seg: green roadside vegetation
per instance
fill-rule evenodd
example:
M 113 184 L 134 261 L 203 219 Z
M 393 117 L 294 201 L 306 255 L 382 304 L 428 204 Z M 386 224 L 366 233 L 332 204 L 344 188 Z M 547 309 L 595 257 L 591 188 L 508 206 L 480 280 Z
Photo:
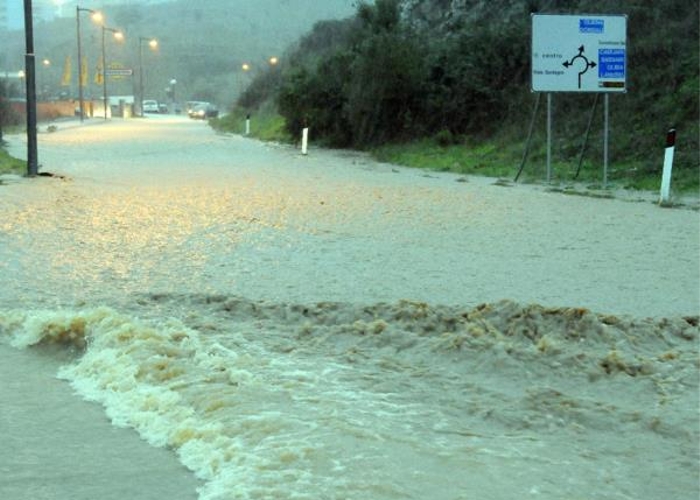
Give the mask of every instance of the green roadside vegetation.
M 302 128 L 308 125 L 313 145 L 369 151 L 380 161 L 433 170 L 514 179 L 522 162 L 536 95 L 530 91 L 530 13 L 537 12 L 569 14 L 581 12 L 628 14 L 628 93 L 610 95 L 609 167 L 606 187 L 654 191 L 659 189 L 667 129 L 678 129 L 672 184 L 673 191 L 697 193 L 700 187 L 700 152 L 698 51 L 698 4 L 675 0 L 662 4 L 648 0 L 622 0 L 614 5 L 598 0 L 578 0 L 566 3 L 538 0 L 520 3 L 507 0 L 471 1 L 463 7 L 453 7 L 448 20 L 433 13 L 441 11 L 438 0 L 411 7 L 399 0 L 378 0 L 358 3 L 356 16 L 343 21 L 321 22 L 286 55 L 279 66 L 260 73 L 244 91 L 228 115 L 212 123 L 218 130 L 242 134 L 246 115 L 251 114 L 251 136 L 266 140 L 298 142 Z M 599 190 L 603 183 L 603 102 L 595 103 L 593 94 L 561 93 L 553 95 L 552 182 L 564 187 L 572 183 Z M 543 182 L 546 178 L 546 104 L 541 104 L 537 113 L 530 151 L 519 182 Z M 589 118 L 592 125 L 582 160 L 581 154 Z
M 277 113 L 269 106 L 257 110 L 253 113 L 243 108 L 238 107 L 222 117 L 209 120 L 210 126 L 220 132 L 224 132 L 245 135 L 246 119 L 250 115 L 250 131 L 249 136 L 255 138 L 265 141 L 288 143 L 293 142 L 292 137 L 286 127 L 285 119 Z
M 455 138 L 443 131 L 432 137 L 405 142 L 391 142 L 366 149 L 377 161 L 432 171 L 449 172 L 465 175 L 479 175 L 513 182 L 518 175 L 518 181 L 526 183 L 540 183 L 546 180 L 546 139 L 543 133 L 533 138 L 526 158 L 526 130 L 520 134 L 511 131 L 480 139 L 461 137 Z M 571 154 L 566 158 L 552 158 L 552 184 L 562 186 L 568 192 L 575 193 L 569 188 L 574 184 L 592 191 L 603 189 L 603 158 L 601 139 L 589 142 L 581 159 L 582 137 L 578 144 L 570 144 Z M 300 141 L 287 130 L 285 119 L 271 108 L 258 110 L 253 114 L 239 106 L 221 118 L 210 120 L 210 125 L 219 132 L 244 135 L 246 118 L 250 115 L 250 130 L 249 137 L 261 140 L 292 144 Z M 661 140 L 656 157 L 649 160 L 657 167 L 641 168 L 639 162 L 610 160 L 607 175 L 607 187 L 645 191 L 659 191 L 664 155 L 663 144 Z M 682 193 L 697 193 L 700 187 L 697 170 L 673 168 L 672 191 Z M 323 146 L 334 147 L 327 140 L 314 138 L 312 129 L 311 141 Z M 567 148 L 558 148 L 558 153 Z
M 4 134 L 18 132 L 20 128 L 19 123 L 19 118 L 11 109 L 9 103 L 4 96 L 9 95 L 18 90 L 10 86 L 6 80 L 0 80 L 0 175 L 5 174 L 21 174 L 26 172 L 26 162 L 15 158 L 9 155 L 5 149 Z
M 504 135 L 475 142 L 466 140 L 462 143 L 445 145 L 439 138 L 431 138 L 405 144 L 389 144 L 374 148 L 370 151 L 377 160 L 400 165 L 461 174 L 489 176 L 512 181 L 517 177 L 519 182 L 532 183 L 544 182 L 547 178 L 546 159 L 546 146 L 543 138 L 538 144 L 531 144 L 527 157 L 523 163 L 526 145 L 523 133 L 522 137 Z M 578 154 L 567 159 L 553 158 L 551 168 L 551 183 L 555 185 L 576 185 L 593 190 L 604 189 L 604 171 L 602 150 L 592 151 L 587 148 L 588 154 L 581 159 Z M 609 161 L 606 188 L 617 188 L 646 191 L 659 191 L 664 154 L 663 148 L 659 148 L 656 160 L 657 168 L 640 168 L 639 163 L 623 161 Z M 673 190 L 679 192 L 698 192 L 699 182 L 697 171 L 676 168 L 673 172 Z
M 20 175 L 26 172 L 27 169 L 26 162 L 13 157 L 9 155 L 0 144 L 0 174 L 18 174 Z

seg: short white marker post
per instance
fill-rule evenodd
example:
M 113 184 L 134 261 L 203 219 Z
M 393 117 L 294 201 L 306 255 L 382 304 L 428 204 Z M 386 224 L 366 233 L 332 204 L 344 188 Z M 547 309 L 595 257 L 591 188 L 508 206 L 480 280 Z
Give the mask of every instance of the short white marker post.
M 302 132 L 302 155 L 307 155 L 308 140 L 308 136 L 309 128 L 305 127 Z
M 246 117 L 245 128 L 245 135 L 249 135 L 250 133 L 250 115 L 249 113 Z
M 667 133 L 664 163 L 663 168 L 659 203 L 662 205 L 668 204 L 670 196 L 670 188 L 672 167 L 675 145 L 676 133 L 676 129 L 670 129 Z

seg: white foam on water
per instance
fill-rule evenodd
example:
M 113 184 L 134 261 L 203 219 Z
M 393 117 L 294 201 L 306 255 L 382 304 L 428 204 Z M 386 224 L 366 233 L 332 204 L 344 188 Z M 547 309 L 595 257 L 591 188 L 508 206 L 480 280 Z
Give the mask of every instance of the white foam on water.
M 201 499 L 290 499 L 499 498 L 586 498 L 637 498 L 646 490 L 679 495 L 693 491 L 692 470 L 697 460 L 695 416 L 686 406 L 697 402 L 697 323 L 692 320 L 635 321 L 593 314 L 583 309 L 549 309 L 506 302 L 470 310 L 407 302 L 369 305 L 332 304 L 298 305 L 255 302 L 227 297 L 158 296 L 148 300 L 141 313 L 158 304 L 159 317 L 143 318 L 106 308 L 71 311 L 0 311 L 0 339 L 17 347 L 64 344 L 83 353 L 59 372 L 84 398 L 101 403 L 115 425 L 134 428 L 149 444 L 173 449 L 188 468 L 206 482 L 199 492 Z M 166 319 L 162 311 L 188 308 L 182 319 Z M 663 471 L 653 463 L 663 461 Z

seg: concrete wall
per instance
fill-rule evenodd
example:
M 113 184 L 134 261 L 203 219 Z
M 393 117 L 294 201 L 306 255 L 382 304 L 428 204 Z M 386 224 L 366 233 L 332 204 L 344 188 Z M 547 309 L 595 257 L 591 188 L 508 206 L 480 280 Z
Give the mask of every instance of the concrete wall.
M 77 103 L 73 101 L 55 101 L 51 102 L 37 102 L 37 121 L 50 121 L 62 117 L 71 117 L 75 115 L 75 110 Z M 10 104 L 13 111 L 24 120 L 26 115 L 26 103 L 22 101 L 12 101 Z
M 58 118 L 78 116 L 78 101 L 65 101 L 37 102 L 37 121 L 42 122 L 52 121 Z M 108 117 L 115 117 L 130 118 L 134 116 L 133 109 L 133 104 L 126 103 L 121 100 L 114 103 L 108 110 Z M 96 117 L 104 117 L 104 108 L 101 101 L 96 101 L 84 100 L 84 109 L 85 117 L 89 118 Z M 10 104 L 14 113 L 22 123 L 26 118 L 26 105 L 24 101 L 11 101 Z

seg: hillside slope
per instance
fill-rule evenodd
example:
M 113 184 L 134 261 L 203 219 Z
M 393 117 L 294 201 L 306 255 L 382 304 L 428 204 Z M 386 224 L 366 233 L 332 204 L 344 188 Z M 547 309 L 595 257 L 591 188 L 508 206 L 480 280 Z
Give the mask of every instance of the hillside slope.
M 611 154 L 619 163 L 616 169 L 643 172 L 658 169 L 667 129 L 675 126 L 680 132 L 675 164 L 691 177 L 698 177 L 699 9 L 697 2 L 670 0 L 662 4 L 648 0 L 581 0 L 573 1 L 551 0 L 377 0 L 375 4 L 361 4 L 352 20 L 319 24 L 301 42 L 275 86 L 270 85 L 270 79 L 259 81 L 278 104 L 290 132 L 296 137 L 304 123 L 313 123 L 315 137 L 335 146 L 366 148 L 388 143 L 413 141 L 438 135 L 441 143 L 499 137 L 506 143 L 525 138 L 536 97 L 531 91 L 530 70 L 531 13 L 575 14 L 579 13 L 618 14 L 627 15 L 627 93 L 610 96 Z M 565 161 L 577 158 L 596 95 L 590 93 L 559 93 L 554 96 L 555 154 Z M 596 107 L 591 136 L 591 149 L 602 151 L 602 103 Z M 239 104 L 249 106 L 265 101 L 258 90 L 250 89 Z M 544 106 L 540 106 L 539 125 L 544 124 Z

